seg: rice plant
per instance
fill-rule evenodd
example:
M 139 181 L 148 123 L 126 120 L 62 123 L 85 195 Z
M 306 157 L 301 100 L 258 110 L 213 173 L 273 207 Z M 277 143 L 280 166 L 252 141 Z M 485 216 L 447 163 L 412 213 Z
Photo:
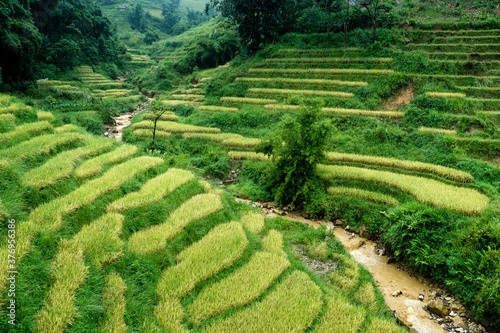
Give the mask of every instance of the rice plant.
M 113 164 L 134 155 L 137 151 L 137 147 L 134 145 L 130 145 L 126 144 L 119 147 L 112 151 L 98 156 L 88 160 L 84 162 L 74 170 L 74 176 L 79 179 L 90 177 L 100 173 L 105 165 Z
M 229 138 L 222 141 L 222 144 L 227 147 L 251 148 L 257 146 L 261 141 L 260 139 L 252 138 L 246 138 L 242 137 L 244 138 Z
M 38 332 L 47 333 L 57 333 L 65 331 L 67 326 L 71 323 L 77 314 L 74 302 L 75 298 L 75 293 L 84 282 L 88 273 L 88 268 L 85 264 L 83 258 L 83 250 L 75 243 L 70 241 L 62 240 L 59 247 L 59 251 L 53 262 L 51 271 L 54 282 L 47 295 L 45 305 L 37 315 L 36 328 Z
M 243 253 L 247 247 L 248 243 L 242 225 L 237 222 L 231 222 L 216 226 L 206 235 L 200 240 L 182 251 L 177 257 L 177 265 L 171 267 L 164 271 L 157 285 L 156 289 L 160 299 L 160 304 L 162 299 L 177 298 L 179 299 L 185 297 L 199 283 L 215 275 L 225 268 L 233 264 Z
M 348 162 L 368 164 L 394 168 L 411 171 L 429 173 L 454 181 L 467 183 L 471 182 L 475 179 L 470 173 L 438 165 L 414 161 L 403 160 L 392 158 L 352 154 L 339 153 L 335 152 L 327 152 L 326 154 L 328 161 L 343 162 Z
M 125 293 L 128 288 L 122 278 L 116 273 L 112 272 L 106 276 L 106 283 L 102 298 L 102 302 L 105 309 L 104 315 L 99 325 L 102 332 L 117 333 L 126 333 L 128 330 L 124 318 L 126 307 Z
M 201 104 L 200 102 L 191 101 L 185 100 L 163 100 L 162 103 L 168 105 L 182 105 L 197 106 Z
M 40 121 L 46 120 L 49 121 L 54 120 L 54 116 L 51 112 L 43 111 L 38 111 L 37 114 L 37 119 Z
M 29 158 L 41 155 L 48 154 L 59 146 L 67 144 L 85 140 L 86 136 L 79 133 L 64 133 L 60 134 L 49 134 L 35 137 L 27 141 L 24 141 L 14 146 L 0 151 L 0 157 L 2 157 L 18 161 Z
M 151 138 L 153 137 L 153 130 L 151 129 L 137 129 L 132 132 L 132 134 L 138 137 L 142 137 Z M 155 138 L 165 138 L 170 137 L 172 133 L 163 131 L 157 129 L 155 132 Z
M 160 158 L 142 156 L 127 161 L 113 167 L 106 172 L 101 177 L 88 181 L 72 192 L 53 200 L 39 206 L 30 214 L 29 218 L 37 227 L 40 230 L 50 231 L 59 229 L 62 222 L 62 217 L 71 213 L 82 207 L 92 203 L 98 198 L 103 195 L 119 188 L 126 182 L 134 178 L 136 174 L 161 165 L 164 161 Z
M 366 329 L 365 328 L 364 332 L 374 332 L 395 333 L 404 333 L 408 331 L 397 325 L 396 323 L 392 322 L 379 318 L 372 318 L 370 323 Z
M 46 121 L 41 122 L 27 123 L 17 126 L 12 130 L 8 132 L 4 133 L 0 133 L 0 143 L 6 144 L 4 143 L 15 139 L 19 139 L 26 138 L 33 134 L 40 132 L 47 131 L 51 130 L 52 128 L 51 124 Z
M 160 301 L 154 309 L 154 313 L 156 320 L 166 332 L 177 333 L 189 333 L 182 325 L 182 321 L 184 316 L 184 312 L 181 304 L 179 299 L 164 296 L 166 297 L 160 297 Z M 147 332 L 158 332 L 158 329 L 155 324 L 155 329 L 147 329 L 143 331 Z
M 273 74 L 316 74 L 337 75 L 341 74 L 354 75 L 389 75 L 395 72 L 392 70 L 366 69 L 316 69 L 312 68 L 308 69 L 302 69 L 292 68 L 288 69 L 274 68 L 251 68 L 247 73 Z
M 107 207 L 107 212 L 121 212 L 128 209 L 144 206 L 158 201 L 172 193 L 177 188 L 195 179 L 194 176 L 190 171 L 172 168 L 166 172 L 154 178 L 149 180 L 143 185 L 139 191 L 130 193 L 123 197 L 109 204 Z
M 261 246 L 263 251 L 264 251 L 281 255 L 285 257 L 286 257 L 286 253 L 283 250 L 283 236 L 280 232 L 273 229 L 270 229 L 266 237 L 262 240 Z
M 3 124 L 9 122 L 13 122 L 18 118 L 12 114 L 6 113 L 8 114 L 0 114 L 0 124 Z
M 393 58 L 339 58 L 317 57 L 311 57 L 309 58 L 303 57 L 301 58 L 280 58 L 266 59 L 267 63 L 311 63 L 309 64 L 318 63 L 341 63 L 345 64 L 356 63 L 389 63 L 393 62 Z
M 461 93 L 455 93 L 437 92 L 427 92 L 425 93 L 426 97 L 435 98 L 465 98 L 466 96 L 465 94 Z
M 357 333 L 360 329 L 365 321 L 367 313 L 363 308 L 352 305 L 343 297 L 336 295 L 328 295 L 325 300 L 326 310 L 320 322 L 315 331 L 317 333 L 329 333 L 333 332 L 352 333 Z M 383 332 L 381 331 L 370 331 L 373 332 Z
M 389 195 L 385 195 L 381 193 L 354 188 L 342 187 L 329 187 L 327 191 L 329 195 L 346 196 L 351 196 L 360 198 L 375 202 L 392 206 L 399 204 L 399 201 Z
M 82 228 L 71 240 L 81 247 L 86 257 L 95 267 L 100 268 L 105 264 L 114 261 L 123 255 L 124 242 L 120 238 L 121 233 L 124 220 L 124 216 L 116 213 L 112 213 L 110 214 L 106 214 Z
M 114 142 L 108 139 L 100 139 L 92 138 L 88 140 L 88 145 L 71 150 L 62 152 L 52 158 L 42 165 L 29 171 L 22 176 L 22 183 L 26 186 L 32 186 L 37 189 L 39 189 L 50 186 L 63 179 L 70 177 L 74 169 L 77 162 L 82 159 L 96 154 L 113 146 Z
M 223 112 L 236 112 L 240 109 L 237 108 L 227 107 L 208 105 L 202 105 L 197 108 L 202 111 Z
M 257 94 L 261 94 L 284 95 L 298 95 L 313 96 L 328 97 L 349 98 L 353 98 L 355 94 L 335 91 L 308 90 L 279 89 L 265 88 L 249 88 L 248 93 Z
M 228 133 L 185 133 L 181 136 L 185 139 L 197 139 L 208 140 L 221 143 L 225 140 L 235 138 L 243 138 L 242 136 L 238 134 Z
M 245 309 L 219 321 L 217 321 L 207 327 L 206 332 L 211 333 L 225 333 L 229 332 L 236 333 L 258 332 L 265 333 L 265 332 L 284 333 L 303 332 L 309 328 L 320 311 L 323 305 L 322 298 L 322 291 L 309 277 L 306 273 L 299 271 L 295 271 L 286 278 L 269 294 L 261 301 Z
M 358 290 L 354 295 L 354 300 L 358 303 L 362 305 L 372 312 L 376 312 L 377 308 L 376 296 L 375 293 L 375 288 L 371 282 L 365 282 L 360 286 Z
M 366 87 L 369 85 L 367 82 L 357 81 L 344 81 L 338 80 L 316 79 L 305 79 L 283 78 L 262 78 L 242 77 L 238 77 L 234 80 L 237 82 L 256 83 L 262 82 L 275 83 L 281 83 L 299 85 L 316 85 L 335 86 L 358 87 Z
M 256 300 L 273 282 L 283 271 L 290 267 L 290 263 L 285 257 L 272 253 L 262 252 L 258 252 L 253 255 L 248 263 L 234 272 L 226 278 L 211 285 L 203 290 L 195 300 L 186 309 L 189 319 L 194 325 L 198 325 L 204 320 L 219 314 L 229 309 L 246 305 Z
M 187 124 L 183 124 L 175 122 L 162 121 L 158 121 L 156 127 L 157 130 L 179 134 L 184 133 L 219 133 L 221 129 L 211 127 L 207 127 L 197 126 Z M 133 124 L 133 129 L 153 129 L 154 125 L 154 121 L 143 121 Z
M 28 112 L 33 108 L 30 106 L 26 105 L 23 103 L 13 103 L 8 106 L 4 107 L 0 107 L 0 114 L 11 113 L 23 113 Z
M 345 292 L 349 292 L 358 284 L 359 280 L 359 273 L 360 269 L 356 261 L 346 255 L 336 254 L 331 258 L 340 264 L 340 268 L 334 271 L 330 271 L 327 275 L 330 282 L 337 288 Z
M 229 151 L 227 154 L 230 159 L 235 160 L 256 160 L 267 161 L 271 159 L 266 155 L 262 153 L 249 152 L 245 151 Z
M 327 107 L 321 109 L 322 112 L 330 114 L 348 115 L 365 116 L 371 117 L 388 118 L 395 118 L 395 119 L 404 117 L 404 112 L 390 111 L 380 111 L 362 110 L 354 109 L 332 108 L 325 108 Z
M 185 100 L 198 101 L 202 101 L 205 97 L 204 95 L 190 94 L 175 94 L 171 96 L 176 99 Z
M 223 207 L 221 199 L 219 195 L 210 194 L 200 194 L 193 197 L 186 201 L 178 208 L 169 215 L 166 222 L 132 234 L 128 241 L 128 249 L 134 253 L 143 254 L 151 253 L 163 249 L 166 245 L 167 241 L 178 234 L 191 222 L 203 218 L 224 208 Z
M 12 99 L 13 98 L 9 95 L 5 94 L 0 94 L 0 105 L 9 103 Z
M 241 221 L 244 227 L 251 232 L 256 234 L 260 233 L 263 229 L 265 225 L 264 224 L 264 217 L 262 214 L 254 212 L 245 212 L 242 216 Z
M 346 166 L 319 165 L 318 169 L 321 173 L 322 179 L 338 179 L 357 180 L 383 184 L 397 188 L 412 195 L 419 201 L 440 208 L 444 208 L 459 213 L 470 215 L 481 215 L 489 204 L 489 198 L 483 194 L 474 189 L 445 184 L 436 180 L 432 179 L 383 171 Z
M 67 124 L 62 126 L 54 128 L 55 132 L 58 133 L 78 132 L 81 130 L 79 127 L 73 124 Z
M 240 97 L 221 97 L 220 100 L 222 102 L 234 103 L 247 104 L 256 104 L 260 105 L 277 103 L 277 101 L 273 99 L 252 98 Z
M 447 135 L 456 135 L 458 131 L 454 130 L 450 130 L 435 128 L 424 127 L 420 127 L 417 132 L 424 133 L 442 134 Z
M 364 49 L 360 48 L 341 48 L 337 49 L 282 49 L 278 50 L 278 53 L 283 54 L 295 54 L 316 55 L 326 55 L 339 53 L 352 52 L 360 53 L 364 51 Z
M 178 121 L 178 116 L 174 115 L 176 114 L 172 112 L 165 112 L 160 116 L 159 120 L 164 121 L 174 121 L 174 122 Z M 153 113 L 147 112 L 143 114 L 143 120 L 154 120 L 157 116 L 156 117 Z

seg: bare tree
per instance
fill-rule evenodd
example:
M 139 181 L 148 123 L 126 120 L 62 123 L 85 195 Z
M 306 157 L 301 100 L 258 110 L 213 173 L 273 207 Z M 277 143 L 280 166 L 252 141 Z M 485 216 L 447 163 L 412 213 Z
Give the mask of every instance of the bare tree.
M 164 114 L 168 111 L 166 107 L 161 102 L 153 101 L 149 104 L 148 111 L 149 112 L 154 115 L 153 116 L 153 120 L 154 124 L 153 129 L 153 133 L 151 147 L 152 152 L 154 152 L 155 148 L 155 140 L 157 123 L 158 121 L 162 116 Z

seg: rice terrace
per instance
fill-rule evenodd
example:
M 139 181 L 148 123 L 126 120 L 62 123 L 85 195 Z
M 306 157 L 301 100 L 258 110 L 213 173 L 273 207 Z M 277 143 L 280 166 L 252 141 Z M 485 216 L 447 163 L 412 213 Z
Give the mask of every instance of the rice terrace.
M 492 0 L 157 0 L 77 0 L 35 1 L 3 0 L 0 11 L 0 332 L 26 333 L 157 332 L 207 332 L 219 333 L 367 332 L 500 332 L 500 3 Z

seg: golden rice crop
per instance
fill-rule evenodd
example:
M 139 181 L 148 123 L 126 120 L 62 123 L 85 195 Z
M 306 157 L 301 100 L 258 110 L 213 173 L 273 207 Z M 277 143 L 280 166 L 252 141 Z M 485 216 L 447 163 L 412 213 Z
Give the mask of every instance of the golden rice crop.
M 178 121 L 178 116 L 174 115 L 176 114 L 172 112 L 165 112 L 160 116 L 159 120 L 164 121 L 174 121 L 174 122 Z M 154 120 L 157 116 L 150 112 L 148 112 L 143 115 L 143 119 L 146 120 Z
M 124 216 L 116 213 L 112 213 L 110 214 L 106 214 L 82 228 L 71 240 L 77 244 L 82 248 L 85 255 L 90 262 L 98 268 L 99 268 L 104 264 L 112 262 L 123 255 L 124 242 L 120 238 L 121 233 L 124 220 Z
M 364 332 L 374 332 L 395 333 L 404 333 L 408 331 L 396 324 L 396 323 L 388 321 L 383 319 L 377 318 L 372 318 L 372 319 L 369 325 L 365 330 Z
M 229 151 L 227 154 L 230 159 L 235 160 L 256 160 L 267 161 L 271 159 L 266 155 L 262 153 L 249 152 L 245 151 Z
M 238 103 L 258 104 L 260 105 L 277 103 L 277 101 L 273 99 L 252 98 L 240 97 L 221 97 L 220 100 L 221 102 Z
M 168 105 L 182 105 L 197 106 L 201 104 L 200 102 L 191 101 L 185 100 L 163 100 L 162 103 Z
M 379 203 L 385 204 L 391 206 L 399 205 L 399 201 L 391 196 L 376 192 L 364 190 L 356 188 L 340 187 L 328 187 L 328 194 L 335 196 L 335 195 L 344 196 L 351 196 L 360 198 Z
M 158 201 L 172 193 L 177 188 L 193 180 L 194 176 L 190 171 L 172 168 L 166 172 L 154 178 L 149 180 L 143 185 L 139 191 L 130 193 L 123 197 L 118 199 L 107 206 L 107 212 L 121 212 L 128 209 L 143 206 Z
M 338 262 L 341 266 L 341 268 L 334 271 L 330 271 L 327 275 L 331 283 L 337 288 L 346 292 L 351 290 L 358 284 L 359 278 L 359 267 L 356 261 L 349 257 L 345 255 L 338 254 L 334 254 L 332 258 L 333 260 Z
M 182 322 L 184 316 L 184 312 L 181 304 L 179 299 L 175 298 L 164 297 L 160 297 L 160 300 L 154 310 L 154 313 L 157 321 L 166 332 L 173 333 L 188 333 L 187 329 L 183 329 Z M 144 332 L 159 332 L 155 329 L 153 330 L 147 330 Z
M 75 177 L 80 179 L 89 177 L 97 174 L 102 171 L 103 166 L 115 163 L 134 155 L 137 151 L 137 147 L 134 145 L 130 145 L 126 144 L 118 147 L 118 148 L 112 151 L 98 156 L 84 162 L 78 167 L 76 169 L 74 172 Z
M 368 309 L 373 312 L 376 312 L 377 308 L 377 304 L 376 300 L 375 289 L 372 283 L 371 282 L 367 282 L 363 284 L 362 284 L 358 290 L 354 295 L 354 298 L 358 303 L 363 305 Z
M 138 137 L 145 137 L 152 138 L 153 136 L 153 129 L 138 129 L 133 131 L 133 135 L 137 136 Z M 157 129 L 155 132 L 155 138 L 166 138 L 170 136 L 171 136 L 172 133 L 163 131 Z
M 328 108 L 324 107 L 326 108 L 322 108 L 322 112 L 335 114 L 348 115 L 366 116 L 384 118 L 400 118 L 404 117 L 404 112 L 390 111 L 380 111 L 362 110 L 354 109 L 332 108 Z
M 75 142 L 82 141 L 86 138 L 83 134 L 77 133 L 64 133 L 60 134 L 49 134 L 36 137 L 13 146 L 2 151 L 0 151 L 0 156 L 6 158 L 16 160 L 20 160 L 44 154 L 48 154 L 58 146 Z
M 474 180 L 473 176 L 469 173 L 451 168 L 433 164 L 414 161 L 402 160 L 391 158 L 372 156 L 331 152 L 327 152 L 326 155 L 329 161 L 344 162 L 350 162 L 368 164 L 396 168 L 404 170 L 428 173 L 434 174 L 450 180 L 467 183 Z
M 466 96 L 465 94 L 461 93 L 455 93 L 437 92 L 427 92 L 425 93 L 426 97 L 435 98 L 465 98 Z
M 282 256 L 273 253 L 261 252 L 256 252 L 251 258 L 249 262 L 224 279 L 211 285 L 203 290 L 195 301 L 188 306 L 186 310 L 192 323 L 196 325 L 209 318 L 221 313 L 226 310 L 248 304 L 256 300 L 273 282 L 280 274 L 290 266 L 289 261 Z
M 211 127 L 207 127 L 197 126 L 187 124 L 183 124 L 175 122 L 162 121 L 158 121 L 156 126 L 157 130 L 161 130 L 161 131 L 181 134 L 182 133 L 219 133 L 221 129 Z M 142 121 L 134 124 L 133 127 L 135 129 L 140 129 L 142 128 L 153 129 L 154 125 L 154 121 Z
M 262 214 L 254 212 L 245 212 L 242 216 L 241 221 L 244 227 L 251 232 L 257 234 L 261 232 L 263 230 L 264 226 L 264 217 Z
M 4 133 L 0 133 L 0 144 L 10 140 L 21 137 L 25 137 L 34 133 L 51 130 L 52 126 L 46 120 L 41 122 L 27 123 L 17 126 L 11 131 Z
M 418 132 L 423 133 L 446 134 L 444 135 L 456 135 L 457 133 L 457 131 L 453 130 L 449 130 L 436 128 L 422 127 L 421 126 L 418 130 Z
M 353 98 L 355 94 L 335 91 L 308 90 L 281 89 L 263 88 L 249 88 L 247 93 L 262 94 L 288 95 L 292 94 L 296 95 L 315 96 L 328 97 L 349 98 Z
M 10 95 L 4 94 L 0 94 L 0 104 L 6 104 L 10 102 L 12 98 Z
M 208 140 L 221 143 L 225 140 L 227 139 L 234 138 L 242 138 L 242 136 L 238 134 L 228 133 L 185 133 L 181 136 L 185 139 L 199 139 Z
M 77 126 L 73 124 L 68 124 L 61 126 L 54 129 L 56 133 L 61 133 L 76 132 L 80 131 L 80 128 Z
M 331 54 L 349 52 L 362 52 L 365 50 L 362 48 L 344 48 L 340 49 L 282 49 L 278 50 L 278 53 L 290 54 Z
M 227 147 L 251 148 L 257 146 L 261 141 L 260 139 L 252 138 L 248 138 L 242 137 L 244 138 L 229 138 L 222 141 L 222 144 Z
M 185 296 L 200 282 L 215 275 L 225 268 L 233 264 L 243 253 L 247 247 L 248 243 L 241 223 L 235 222 L 231 222 L 216 226 L 206 235 L 200 240 L 182 251 L 177 257 L 178 264 L 165 270 L 160 278 L 156 288 L 160 299 L 177 298 L 181 298 Z
M 17 119 L 16 118 L 13 114 L 8 113 L 6 114 L 0 114 L 0 124 L 4 124 L 8 122 L 13 122 Z
M 223 207 L 221 199 L 219 195 L 210 194 L 200 194 L 193 197 L 186 201 L 178 208 L 169 215 L 166 222 L 132 234 L 128 241 L 128 249 L 133 252 L 140 254 L 144 254 L 154 252 L 164 248 L 168 240 L 180 233 L 187 225 L 193 221 L 203 218 L 224 208 Z
M 306 245 L 306 251 L 309 256 L 315 259 L 317 259 L 321 261 L 326 261 L 328 258 L 328 247 L 326 242 L 314 241 Z
M 261 246 L 263 250 L 264 251 L 281 255 L 285 257 L 286 257 L 286 253 L 283 250 L 283 236 L 280 232 L 273 229 L 271 229 L 268 233 L 266 237 L 262 240 Z
M 57 333 L 65 331 L 66 327 L 71 324 L 74 318 L 77 314 L 74 302 L 75 298 L 75 293 L 84 282 L 88 272 L 88 268 L 85 264 L 83 258 L 83 251 L 73 242 L 62 240 L 59 247 L 59 251 L 52 265 L 51 271 L 55 282 L 54 283 L 47 294 L 45 307 L 38 313 L 36 323 L 37 331 L 45 333 Z
M 200 79 L 199 82 L 204 82 L 208 81 L 213 77 L 204 77 Z
M 88 140 L 88 145 L 71 150 L 62 152 L 50 159 L 42 165 L 29 171 L 22 176 L 22 181 L 25 186 L 32 186 L 38 189 L 50 186 L 70 176 L 74 169 L 76 164 L 80 159 L 91 156 L 101 151 L 110 148 L 115 142 L 108 139 L 92 138 Z
M 237 108 L 227 107 L 208 105 L 202 105 L 197 108 L 202 111 L 223 112 L 236 112 L 240 109 Z
M 66 81 L 52 80 L 49 80 L 45 81 L 37 81 L 38 86 L 49 86 L 60 85 L 71 84 L 75 82 L 73 81 Z
M 234 80 L 237 82 L 245 82 L 249 83 L 258 82 L 283 83 L 287 84 L 306 85 L 308 84 L 313 85 L 339 86 L 356 87 L 365 87 L 369 85 L 367 82 L 353 81 L 330 80 L 324 79 L 305 79 L 283 78 L 262 78 L 242 77 L 238 77 Z
M 266 59 L 266 63 L 341 63 L 345 64 L 354 63 L 388 63 L 393 62 L 393 58 L 339 58 L 317 57 L 307 58 L 306 56 L 301 58 L 278 58 Z
M 37 119 L 40 121 L 45 120 L 49 121 L 54 119 L 54 115 L 50 112 L 44 111 L 38 111 L 37 114 Z
M 51 88 L 59 90 L 72 91 L 79 91 L 80 89 L 81 88 L 69 85 L 54 85 L 56 86 L 51 86 Z
M 340 179 L 357 180 L 383 184 L 397 188 L 412 195 L 419 201 L 439 208 L 443 208 L 469 215 L 479 215 L 485 210 L 489 203 L 489 198 L 483 194 L 474 189 L 449 185 L 433 179 L 394 173 L 386 171 L 373 170 L 355 167 L 345 166 L 320 165 L 318 169 L 321 173 L 321 177 L 325 179 Z
M 205 97 L 204 95 L 192 94 L 176 94 L 172 95 L 173 98 L 183 100 L 202 101 Z
M 321 333 L 341 332 L 344 333 L 358 333 L 366 318 L 366 312 L 363 308 L 352 305 L 343 297 L 335 295 L 328 295 L 325 300 L 326 306 L 326 310 L 321 321 L 314 332 Z M 373 332 L 384 332 L 382 331 L 370 331 Z
M 103 318 L 101 320 L 100 327 L 102 332 L 117 333 L 127 333 L 127 326 L 124 320 L 124 317 L 126 309 L 126 303 L 125 294 L 127 287 L 121 277 L 113 272 L 106 276 L 106 283 L 102 297 L 102 301 L 105 311 Z
M 320 311 L 322 307 L 322 291 L 309 277 L 306 273 L 299 271 L 295 271 L 286 278 L 268 295 L 261 301 L 231 316 L 215 322 L 206 328 L 206 332 L 211 333 L 240 333 L 257 332 L 264 333 L 268 332 L 281 333 L 303 332 L 309 328 Z
M 313 74 L 334 75 L 338 75 L 342 74 L 347 75 L 389 75 L 395 72 L 392 70 L 368 69 L 318 69 L 314 68 L 306 69 L 290 68 L 292 69 L 270 68 L 251 68 L 247 73 L 272 74 Z
M 8 160 L 2 159 L 0 159 L 0 170 L 3 170 L 9 167 L 10 164 Z
M 5 113 L 16 113 L 27 112 L 31 110 L 33 108 L 30 106 L 26 105 L 23 103 L 13 103 L 6 107 L 0 107 L 0 114 Z
M 165 162 L 161 158 L 142 156 L 127 161 L 115 166 L 110 169 L 100 177 L 87 182 L 72 192 L 53 200 L 39 206 L 30 214 L 29 218 L 35 225 L 40 230 L 52 231 L 60 228 L 62 221 L 62 216 L 67 215 L 86 205 L 90 204 L 103 195 L 119 188 L 126 182 L 134 178 L 136 174 L 158 166 Z

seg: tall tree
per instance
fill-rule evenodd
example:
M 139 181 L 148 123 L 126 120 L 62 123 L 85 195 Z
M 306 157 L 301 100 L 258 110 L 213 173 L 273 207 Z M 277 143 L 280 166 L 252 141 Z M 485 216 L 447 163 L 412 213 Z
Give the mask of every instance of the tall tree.
M 212 0 L 206 10 L 211 6 L 221 11 L 222 15 L 226 17 L 231 17 L 239 25 L 238 29 L 243 41 L 250 49 L 254 50 L 259 48 L 264 44 L 274 41 L 278 38 L 283 24 L 285 13 L 286 0 Z

